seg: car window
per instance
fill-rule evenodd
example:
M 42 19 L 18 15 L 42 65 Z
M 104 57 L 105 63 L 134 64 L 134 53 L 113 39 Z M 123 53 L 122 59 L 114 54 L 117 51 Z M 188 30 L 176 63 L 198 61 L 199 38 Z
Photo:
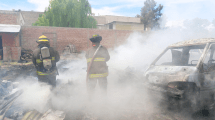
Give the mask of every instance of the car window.
M 189 56 L 190 54 L 188 64 L 191 65 L 195 65 L 199 62 L 198 61 L 202 54 L 204 49 L 190 49 L 189 52 Z
M 155 65 L 173 65 L 176 61 L 176 60 L 180 59 L 182 50 L 182 48 L 178 48 L 180 49 L 168 49 L 156 63 Z
M 205 48 L 206 44 L 202 45 L 188 46 L 177 47 L 173 48 L 169 48 L 163 53 L 157 59 L 154 63 L 156 65 L 162 65 L 179 66 L 196 66 L 198 63 L 200 58 L 203 54 L 203 52 Z M 214 57 L 215 59 L 215 56 Z

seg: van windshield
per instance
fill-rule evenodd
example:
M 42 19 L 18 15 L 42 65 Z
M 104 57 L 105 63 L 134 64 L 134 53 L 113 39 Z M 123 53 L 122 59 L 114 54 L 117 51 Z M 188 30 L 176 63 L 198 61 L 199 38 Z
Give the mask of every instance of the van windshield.
M 166 49 L 164 53 L 160 56 L 159 57 L 155 63 L 155 65 L 162 65 L 179 66 L 196 66 L 203 52 L 206 45 L 195 45 L 197 46 L 192 46 L 176 47 Z

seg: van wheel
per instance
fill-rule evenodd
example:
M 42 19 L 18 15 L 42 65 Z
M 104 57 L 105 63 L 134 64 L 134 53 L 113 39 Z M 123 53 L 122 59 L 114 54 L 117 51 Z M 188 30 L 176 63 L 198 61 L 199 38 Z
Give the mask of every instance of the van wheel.
M 167 109 L 169 110 L 173 110 L 179 112 L 183 109 L 182 108 L 181 100 L 177 99 L 178 98 L 169 97 L 168 100 L 168 104 Z

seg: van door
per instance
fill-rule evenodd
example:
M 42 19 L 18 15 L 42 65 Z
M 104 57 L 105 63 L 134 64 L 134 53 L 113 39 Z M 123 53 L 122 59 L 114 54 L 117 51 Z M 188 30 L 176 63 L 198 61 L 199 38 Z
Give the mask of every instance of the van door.
M 3 49 L 2 40 L 2 36 L 0 36 L 0 60 L 3 60 Z
M 215 90 L 214 92 L 215 84 L 215 44 L 211 44 L 208 50 L 204 59 L 202 69 L 203 67 L 203 74 L 204 78 L 202 79 L 201 84 L 202 88 L 201 89 L 205 91 L 204 95 L 207 95 L 213 102 L 214 100 L 214 94 Z

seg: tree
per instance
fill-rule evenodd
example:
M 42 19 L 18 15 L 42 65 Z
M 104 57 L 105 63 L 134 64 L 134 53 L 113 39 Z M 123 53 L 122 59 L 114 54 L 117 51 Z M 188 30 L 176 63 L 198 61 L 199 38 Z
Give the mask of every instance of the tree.
M 142 17 L 138 14 L 134 17 L 139 18 L 140 18 Z
M 144 25 L 144 31 L 147 27 L 154 28 L 159 28 L 159 26 L 160 26 L 158 21 L 162 15 L 161 10 L 163 9 L 163 5 L 159 4 L 159 5 L 157 8 L 156 3 L 154 0 L 147 0 L 144 2 L 144 6 L 141 9 L 141 16 L 140 14 L 141 19 L 141 23 L 145 24 Z
M 48 9 L 47 7 L 43 15 L 38 18 L 38 21 L 37 21 L 32 25 L 37 26 L 41 26 L 41 23 L 43 26 L 47 26 L 66 27 L 87 28 L 96 28 L 96 24 L 97 24 L 96 20 L 90 15 L 92 15 L 91 11 L 91 7 L 88 1 L 86 0 L 51 0 Z M 45 21 L 48 20 L 48 24 L 46 21 L 45 23 L 41 21 Z
M 49 26 L 49 20 L 45 18 L 45 16 L 41 14 L 40 14 L 38 19 L 34 24 L 33 22 L 33 26 Z

